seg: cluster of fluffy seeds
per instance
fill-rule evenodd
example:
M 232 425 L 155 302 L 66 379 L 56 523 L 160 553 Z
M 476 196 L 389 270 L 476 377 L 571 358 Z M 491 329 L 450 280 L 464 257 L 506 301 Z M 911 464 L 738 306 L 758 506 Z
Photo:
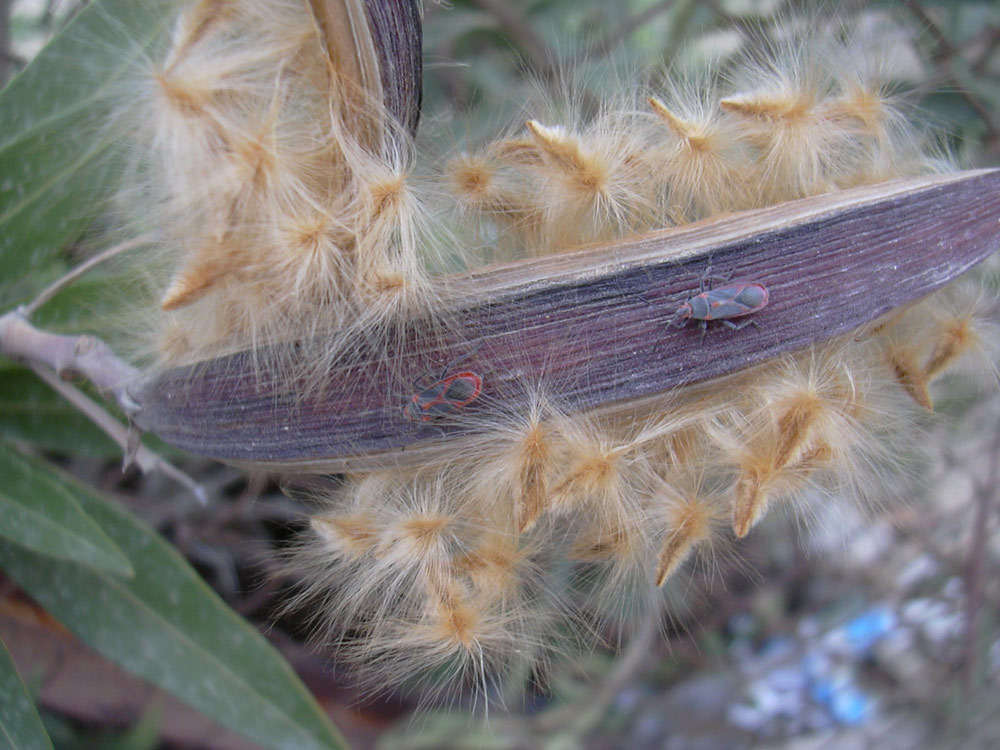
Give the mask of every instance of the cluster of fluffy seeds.
M 528 119 L 521 131 L 453 157 L 445 166 L 446 183 L 469 226 L 486 230 L 481 239 L 517 255 L 555 252 L 594 242 L 889 179 L 926 173 L 937 166 L 920 134 L 908 124 L 871 47 L 845 41 L 827 28 L 779 47 L 748 54 L 737 62 L 724 82 L 708 75 L 669 80 L 657 91 L 629 89 L 603 105 L 597 115 L 587 120 L 555 121 Z
M 433 294 L 427 281 L 427 255 L 433 245 L 425 235 L 425 216 L 410 181 L 413 152 L 410 133 L 333 63 L 320 25 L 300 0 L 200 0 L 184 3 L 163 59 L 153 63 L 138 97 L 138 176 L 149 176 L 141 197 L 142 223 L 155 222 L 164 240 L 155 250 L 155 267 L 165 268 L 166 282 L 158 281 L 161 312 L 156 321 L 156 354 L 162 363 L 169 365 L 297 336 L 303 337 L 343 328 L 363 319 L 369 327 L 418 313 Z
M 787 510 L 809 523 L 816 502 L 829 509 L 848 502 L 868 509 L 897 495 L 904 468 L 914 465 L 931 382 L 945 371 L 989 372 L 998 334 L 984 307 L 968 304 L 967 290 L 952 286 L 902 314 L 877 331 L 788 356 L 720 382 L 684 391 L 637 411 L 602 418 L 559 410 L 555 394 L 539 395 L 528 414 L 507 416 L 485 440 L 455 450 L 451 459 L 409 470 L 396 468 L 345 479 L 339 489 L 319 498 L 308 536 L 291 552 L 286 570 L 305 579 L 294 606 L 310 603 L 324 643 L 385 679 L 418 674 L 438 664 L 475 685 L 500 672 L 518 672 L 576 645 L 580 635 L 617 629 L 629 618 L 664 603 L 660 590 L 673 576 L 699 574 L 773 509 Z
M 448 210 L 432 220 L 415 196 L 411 137 L 332 71 L 319 27 L 295 0 L 203 0 L 184 6 L 168 52 L 148 78 L 146 142 L 166 240 L 159 250 L 171 273 L 162 293 L 160 360 L 168 366 L 259 343 L 404 321 L 435 307 L 433 270 L 447 251 L 459 266 L 471 264 L 441 237 L 466 233 L 495 258 L 526 257 L 876 181 L 929 172 L 937 162 L 890 93 L 879 54 L 828 29 L 732 60 L 726 80 L 693 79 L 618 97 L 591 117 L 560 121 L 529 115 L 517 130 L 444 159 L 435 189 L 450 196 Z M 598 625 L 660 604 L 664 583 L 743 538 L 771 509 L 807 510 L 811 503 L 878 502 L 889 479 L 913 453 L 921 409 L 932 409 L 930 383 L 955 368 L 990 372 L 995 334 L 982 293 L 954 285 L 872 329 L 634 409 L 631 413 L 579 414 L 561 408 L 558 384 L 540 385 L 530 408 L 522 412 L 497 404 L 491 431 L 417 468 L 392 468 L 345 478 L 318 502 L 307 536 L 288 555 L 287 570 L 304 582 L 292 605 L 310 607 L 322 642 L 391 684 L 410 674 L 452 674 L 480 685 L 500 673 L 522 674 Z

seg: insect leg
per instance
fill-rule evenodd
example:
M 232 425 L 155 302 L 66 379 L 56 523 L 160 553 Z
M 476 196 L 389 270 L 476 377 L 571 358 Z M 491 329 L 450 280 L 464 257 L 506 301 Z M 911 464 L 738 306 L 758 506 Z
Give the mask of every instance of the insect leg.
M 757 327 L 759 327 L 758 321 L 752 320 L 746 320 L 738 324 L 726 319 L 719 319 L 722 323 L 733 330 L 740 330 L 750 325 Z
M 708 264 L 706 267 L 705 272 L 699 279 L 699 294 L 706 292 L 706 281 L 709 282 L 708 286 L 708 290 L 712 289 L 712 282 L 719 282 L 723 284 L 728 283 L 729 277 L 725 277 L 714 275 L 711 273 L 713 262 L 713 258 L 710 257 Z
M 459 363 L 475 355 L 480 349 L 484 343 L 484 339 L 480 339 L 475 348 L 463 355 L 458 356 L 446 365 L 446 370 L 449 370 Z

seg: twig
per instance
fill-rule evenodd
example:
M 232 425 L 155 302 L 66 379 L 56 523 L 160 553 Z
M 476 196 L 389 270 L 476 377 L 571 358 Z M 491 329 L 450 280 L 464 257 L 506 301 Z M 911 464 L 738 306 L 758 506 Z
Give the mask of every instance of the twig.
M 648 665 L 651 650 L 660 632 L 661 610 L 654 606 L 647 610 L 623 655 L 617 660 L 611 673 L 603 679 L 599 688 L 587 699 L 541 714 L 535 722 L 537 733 L 551 736 L 553 731 L 564 725 L 572 725 L 570 730 L 573 735 L 579 738 L 585 737 L 603 717 L 613 701 L 641 671 L 644 665 Z
M 932 61 L 939 63 L 954 56 L 955 52 L 946 35 L 917 0 L 904 0 L 904 5 L 934 39 L 937 49 L 932 55 Z
M 636 14 L 622 22 L 614 31 L 610 32 L 596 43 L 591 46 L 570 64 L 577 64 L 607 55 L 640 27 L 659 15 L 674 6 L 677 0 L 661 0 L 640 13 Z
M 474 0 L 475 4 L 492 14 L 512 39 L 516 40 L 530 62 L 533 69 L 542 72 L 549 77 L 560 67 L 552 58 L 551 52 L 543 39 L 515 6 L 507 0 Z
M 191 491 L 201 504 L 207 504 L 207 498 L 204 489 L 191 477 L 164 459 L 141 443 L 130 445 L 132 441 L 127 427 L 113 417 L 101 406 L 77 388 L 40 365 L 30 363 L 30 368 L 44 381 L 92 421 L 124 450 L 125 454 L 124 470 L 133 461 L 144 474 L 150 471 L 158 471 L 171 478 Z
M 952 62 L 959 54 L 945 34 L 917 0 L 904 0 L 904 5 L 933 38 L 937 49 L 932 55 L 932 61 L 939 65 L 946 80 L 977 114 L 987 128 L 983 139 L 988 148 L 995 148 L 1000 141 L 1000 128 L 994 119 L 993 112 L 961 82 L 952 67 Z
M 193 479 L 140 443 L 130 435 L 129 429 L 74 386 L 64 381 L 63 377 L 76 374 L 87 378 L 103 393 L 114 399 L 131 420 L 141 409 L 129 393 L 129 386 L 138 378 L 138 370 L 117 357 L 107 344 L 91 335 L 71 336 L 54 334 L 37 329 L 25 317 L 25 307 L 0 316 L 0 354 L 26 363 L 41 378 L 89 418 L 125 451 L 125 467 L 133 460 L 144 473 L 156 469 L 190 489 L 202 504 L 206 502 L 205 492 Z
M 134 239 L 126 241 L 107 249 L 83 262 L 62 276 L 39 294 L 35 299 L 23 308 L 24 317 L 29 318 L 41 307 L 62 290 L 78 278 L 97 266 L 116 256 L 151 242 L 157 235 L 153 232 Z
M 38 24 L 45 29 L 50 31 L 55 19 L 55 10 L 56 0 L 46 0 L 44 10 Z
M 85 335 L 74 336 L 54 334 L 35 328 L 28 320 L 22 308 L 0 316 L 0 354 L 15 359 L 44 365 L 60 376 L 78 374 L 90 380 L 103 393 L 112 396 L 129 417 L 133 416 L 139 409 L 126 388 L 138 378 L 138 370 L 117 357 L 107 344 L 93 336 Z
M 983 34 L 985 41 L 982 51 L 970 65 L 971 72 L 978 75 L 983 73 L 987 65 L 1000 45 L 1000 27 L 994 26 L 985 30 Z

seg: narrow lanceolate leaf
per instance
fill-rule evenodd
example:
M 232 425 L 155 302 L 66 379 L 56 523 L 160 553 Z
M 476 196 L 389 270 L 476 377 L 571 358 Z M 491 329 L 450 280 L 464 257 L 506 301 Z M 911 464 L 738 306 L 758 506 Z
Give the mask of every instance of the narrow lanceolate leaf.
M 81 504 L 131 560 L 136 574 L 129 580 L 34 553 L 17 546 L 0 542 L 0 568 L 87 644 L 127 670 L 154 683 L 224 725 L 267 747 L 305 750 L 346 747 L 343 740 L 284 659 L 257 631 L 227 607 L 177 552 L 148 527 L 123 510 L 96 495 L 81 497 Z
M 893 182 L 827 194 L 571 252 L 492 267 L 446 280 L 453 299 L 440 316 L 455 323 L 447 332 L 415 325 L 391 358 L 362 338 L 326 371 L 312 398 L 302 396 L 309 384 L 286 381 L 288 357 L 313 355 L 317 346 L 298 347 L 281 359 L 283 370 L 254 366 L 267 358 L 265 352 L 241 353 L 160 373 L 131 392 L 142 406 L 137 422 L 173 445 L 223 460 L 277 468 L 340 472 L 422 460 L 421 452 L 439 448 L 443 432 L 467 439 L 465 432 L 494 423 L 483 412 L 502 400 L 505 414 L 526 412 L 537 385 L 556 385 L 562 406 L 573 411 L 613 407 L 727 374 L 855 330 L 901 306 L 935 291 L 999 249 L 1000 170 L 984 170 Z M 678 305 L 696 293 L 710 266 L 712 276 L 764 284 L 771 295 L 767 308 L 753 316 L 757 326 L 743 331 L 717 330 L 703 339 L 697 326 L 676 327 Z M 416 381 L 454 360 L 481 376 L 483 397 L 463 411 L 464 424 L 437 429 L 415 429 L 404 409 Z
M 115 182 L 113 178 L 120 165 L 121 133 L 115 132 L 111 117 L 125 96 L 119 87 L 125 73 L 134 73 L 162 33 L 175 3 L 164 0 L 97 0 L 81 12 L 0 95 L 0 264 L 11 277 L 21 278 L 51 262 L 55 252 L 77 237 L 102 210 Z M 0 303 L 13 302 L 11 292 L 0 289 Z M 18 287 L 19 298 L 36 291 Z
M 3 643 L 0 641 L 0 747 L 21 750 L 41 750 L 53 748 L 52 743 L 46 732 L 32 700 L 18 674 L 12 660 Z
M 60 475 L 45 462 L 23 456 L 8 445 L 0 444 L 0 540 L 16 544 L 43 555 L 117 576 L 132 576 L 132 566 L 117 546 L 86 513 L 78 501 L 93 492 L 81 484 Z

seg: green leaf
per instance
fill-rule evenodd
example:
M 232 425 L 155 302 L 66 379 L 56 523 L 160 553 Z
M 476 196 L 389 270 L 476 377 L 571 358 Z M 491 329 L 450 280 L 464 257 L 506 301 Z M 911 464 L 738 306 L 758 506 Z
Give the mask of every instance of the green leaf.
M 59 475 L 45 462 L 23 456 L 7 445 L 0 443 L 0 518 L 0 536 L 27 549 L 77 565 L 83 565 L 118 576 L 132 576 L 132 567 L 129 561 L 80 506 L 78 499 L 93 493 L 84 485 Z
M 70 455 L 80 455 L 110 459 L 122 456 L 122 449 L 86 417 L 29 370 L 13 366 L 7 367 L 0 363 L 0 438 L 34 444 L 43 449 Z
M 0 746 L 20 750 L 40 750 L 44 748 L 51 750 L 53 745 L 34 706 L 33 701 L 18 674 L 11 658 L 3 643 L 0 641 Z
M 92 494 L 81 498 L 83 508 L 121 548 L 134 564 L 135 576 L 128 580 L 0 544 L 0 567 L 29 594 L 90 646 L 127 670 L 154 683 L 224 725 L 267 747 L 299 750 L 346 747 L 344 741 L 285 660 L 257 631 L 225 605 L 176 551 L 147 526 L 122 509 Z
M 120 84 L 127 74 L 134 73 L 163 33 L 176 4 L 165 0 L 105 0 L 89 4 L 0 94 L 0 263 L 11 282 L 0 288 L 0 304 L 14 304 L 40 290 L 27 288 L 26 278 L 39 285 L 46 274 L 36 273 L 54 261 L 57 252 L 81 233 L 106 206 L 121 168 L 123 139 L 110 124 L 117 105 L 116 98 L 125 96 Z

